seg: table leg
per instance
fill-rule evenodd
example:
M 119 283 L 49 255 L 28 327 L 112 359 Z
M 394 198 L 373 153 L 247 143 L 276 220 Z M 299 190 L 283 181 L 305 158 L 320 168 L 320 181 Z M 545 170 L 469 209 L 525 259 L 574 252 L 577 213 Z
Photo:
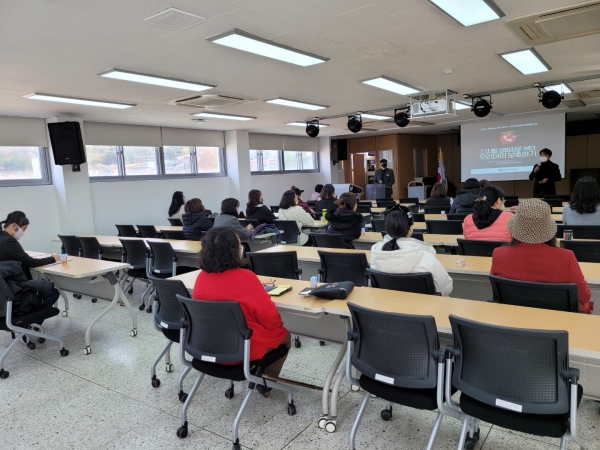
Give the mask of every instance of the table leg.
M 56 286 L 56 284 L 52 278 L 52 277 L 46 274 L 44 274 L 44 276 L 54 283 L 56 288 L 59 292 L 64 301 L 65 306 L 65 310 L 60 314 L 64 317 L 68 316 L 69 305 L 69 301 L 68 297 L 64 291 Z

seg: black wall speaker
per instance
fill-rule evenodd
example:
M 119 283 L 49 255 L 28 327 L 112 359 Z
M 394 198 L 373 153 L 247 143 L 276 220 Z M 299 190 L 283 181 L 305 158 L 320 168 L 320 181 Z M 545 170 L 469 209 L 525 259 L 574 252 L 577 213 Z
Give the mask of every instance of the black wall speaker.
M 66 122 L 49 123 L 48 127 L 53 153 L 55 165 L 78 165 L 86 162 L 86 157 L 83 143 L 81 130 L 79 122 L 72 121 Z
M 331 160 L 335 162 L 340 161 L 347 160 L 347 139 L 331 139 Z

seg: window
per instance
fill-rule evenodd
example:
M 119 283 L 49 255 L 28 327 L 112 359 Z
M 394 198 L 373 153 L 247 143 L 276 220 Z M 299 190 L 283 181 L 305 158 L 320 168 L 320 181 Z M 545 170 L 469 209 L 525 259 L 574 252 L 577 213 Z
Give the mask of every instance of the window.
M 48 160 L 48 149 L 44 147 L 7 147 L 0 147 L 0 185 L 5 186 L 10 186 L 40 184 L 51 184 L 49 161 Z
M 108 179 L 143 179 L 163 177 L 225 176 L 224 154 L 222 147 L 216 147 L 173 146 L 155 147 L 115 146 L 87 145 L 86 150 L 91 181 L 104 181 Z
M 280 173 L 291 172 L 319 172 L 318 159 L 318 153 L 314 152 L 291 151 L 269 150 L 250 150 L 250 162 L 251 172 L 256 173 L 261 173 L 276 172 Z
M 264 172 L 273 171 L 281 171 L 281 152 L 276 150 L 266 150 L 262 152 L 262 168 Z
M 259 157 L 261 153 L 261 151 L 254 150 L 250 150 L 250 164 L 251 172 L 259 172 Z

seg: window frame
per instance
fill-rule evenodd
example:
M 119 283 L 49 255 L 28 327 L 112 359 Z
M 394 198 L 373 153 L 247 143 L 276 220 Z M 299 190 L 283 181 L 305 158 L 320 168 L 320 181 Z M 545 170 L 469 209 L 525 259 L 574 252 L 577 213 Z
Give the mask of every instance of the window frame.
M 285 150 L 266 150 L 267 151 L 275 151 L 279 152 L 280 169 L 277 171 L 264 171 L 263 156 L 262 152 L 265 150 L 261 150 L 249 149 L 256 152 L 257 152 L 257 161 L 258 171 L 251 171 L 251 175 L 268 175 L 283 174 L 306 173 L 320 173 L 319 152 L 287 151 L 287 153 L 296 153 L 296 158 L 297 164 L 300 169 L 291 169 L 289 170 L 285 169 Z M 303 170 L 302 153 L 311 153 L 315 154 L 314 159 L 316 168 L 312 169 Z
M 28 147 L 37 148 L 40 156 L 40 168 L 42 177 L 39 179 L 20 179 L 0 180 L 0 187 L 36 186 L 43 185 L 52 185 L 52 172 L 50 162 L 50 153 L 48 147 L 40 146 L 27 146 L 21 145 L 19 146 L 5 146 L 8 147 Z

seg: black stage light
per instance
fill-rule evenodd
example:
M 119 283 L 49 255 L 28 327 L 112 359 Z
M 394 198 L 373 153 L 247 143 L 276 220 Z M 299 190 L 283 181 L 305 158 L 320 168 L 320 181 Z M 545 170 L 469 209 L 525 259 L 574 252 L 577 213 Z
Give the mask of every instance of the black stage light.
M 394 112 L 394 121 L 397 126 L 402 127 L 402 128 L 407 126 L 410 122 L 410 118 L 405 109 L 396 109 Z
M 306 133 L 309 137 L 313 137 L 314 138 L 318 136 L 320 130 L 319 125 L 319 120 L 315 118 L 315 119 L 312 120 L 306 123 Z
M 564 97 L 556 91 L 552 90 L 547 91 L 542 93 L 540 89 L 539 96 L 539 100 L 545 108 L 550 109 L 556 108 L 561 102 Z
M 472 108 L 472 112 L 478 117 L 482 118 L 487 116 L 490 112 L 492 108 L 491 95 L 489 102 L 481 97 L 477 97 L 473 98 Z
M 348 121 L 347 126 L 350 131 L 354 133 L 358 133 L 362 128 L 362 118 L 360 113 L 356 113 L 358 114 L 348 116 Z

